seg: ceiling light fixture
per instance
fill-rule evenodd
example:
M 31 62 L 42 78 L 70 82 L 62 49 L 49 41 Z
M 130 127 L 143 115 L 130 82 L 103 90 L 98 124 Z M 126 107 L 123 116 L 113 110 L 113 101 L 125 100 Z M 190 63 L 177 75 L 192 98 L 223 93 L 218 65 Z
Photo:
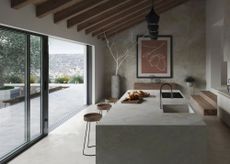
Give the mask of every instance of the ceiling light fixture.
M 158 37 L 158 33 L 159 25 L 158 25 L 160 18 L 156 13 L 154 9 L 153 0 L 152 2 L 152 6 L 151 10 L 146 17 L 147 24 L 149 33 L 151 39 L 155 39 L 155 41 Z

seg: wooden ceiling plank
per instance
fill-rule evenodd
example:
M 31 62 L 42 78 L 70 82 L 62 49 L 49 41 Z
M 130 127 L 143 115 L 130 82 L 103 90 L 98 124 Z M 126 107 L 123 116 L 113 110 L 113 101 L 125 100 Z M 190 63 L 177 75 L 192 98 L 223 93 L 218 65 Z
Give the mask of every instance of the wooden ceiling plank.
M 82 23 L 78 24 L 77 29 L 79 31 L 83 30 L 83 29 L 91 27 L 107 19 L 108 19 L 113 16 L 121 13 L 122 12 L 126 12 L 124 11 L 131 10 L 133 8 L 137 7 L 138 5 L 142 5 L 144 3 L 149 3 L 149 1 L 131 0 L 133 1 L 128 1 L 128 2 L 114 8 L 99 15 Z
M 106 30 L 112 28 L 110 27 L 118 26 L 125 23 L 130 20 L 135 19 L 137 17 L 144 15 L 146 15 L 149 10 L 151 6 L 148 6 L 143 9 L 131 14 L 121 18 L 122 19 L 115 19 L 114 22 L 113 20 L 111 24 L 111 22 L 103 25 L 103 26 L 95 28 L 88 30 L 86 30 L 86 32 L 87 34 L 91 32 L 93 32 L 92 34 L 93 36 L 98 35 L 99 32 L 102 32 Z
M 148 6 L 140 11 L 139 11 L 135 13 L 133 13 L 128 16 L 126 16 L 120 19 L 121 20 L 115 20 L 111 22 L 113 23 L 107 24 L 106 24 L 102 27 L 100 27 L 93 32 L 92 34 L 93 36 L 98 35 L 101 33 L 105 32 L 105 31 L 120 25 L 126 23 L 126 22 L 130 22 L 130 20 L 134 19 L 139 16 L 144 14 L 144 16 L 148 14 L 147 13 L 151 10 L 149 10 L 151 6 L 152 5 Z M 179 0 L 170 0 L 166 1 L 163 1 L 167 3 L 157 3 L 159 4 L 155 5 L 155 9 L 158 14 L 158 10 L 159 12 L 167 6 L 174 4 L 176 3 L 174 2 Z
M 137 13 L 138 12 L 139 14 L 141 10 L 142 12 L 148 9 L 151 5 L 151 3 L 144 3 L 144 4 L 136 6 L 135 7 L 130 9 L 131 10 L 125 10 L 125 11 L 118 14 L 114 15 L 108 19 L 106 19 L 103 21 L 99 23 L 98 23 L 95 25 L 85 29 L 86 34 L 90 33 L 98 29 L 103 28 L 103 27 L 112 23 L 128 17 L 133 14 Z
M 137 20 L 136 19 L 133 23 L 122 25 L 124 26 L 120 26 L 117 28 L 111 29 L 108 31 L 106 31 L 107 36 L 108 38 L 113 36 L 123 31 L 128 29 L 137 24 L 142 23 Z M 158 9 L 158 13 L 163 13 L 167 11 L 184 3 L 188 1 L 189 0 L 183 0 L 177 1 L 179 0 L 174 0 L 174 1 L 164 7 L 165 8 Z M 104 38 L 103 34 L 99 34 L 97 38 L 102 39 Z M 141 20 L 143 21 L 146 19 L 144 18 Z
M 122 26 L 119 28 L 106 32 L 106 37 L 108 38 L 114 35 L 130 28 L 138 24 L 139 24 L 145 20 L 145 18 L 143 17 L 141 18 L 129 23 L 130 24 L 124 24 L 126 25 Z M 104 37 L 104 33 L 101 34 L 96 37 L 99 39 L 105 39 Z
M 137 1 L 133 0 L 129 2 L 128 2 L 122 6 L 120 6 L 112 11 L 112 10 L 107 13 L 100 15 L 89 20 L 85 22 L 81 23 L 77 26 L 77 30 L 80 31 L 84 29 L 87 29 L 92 27 L 104 21 L 105 21 L 110 18 L 120 14 L 123 12 L 127 13 L 127 10 L 130 10 L 130 13 L 133 12 L 132 9 L 135 8 L 135 10 L 138 10 L 138 6 L 142 7 L 144 3 L 147 4 L 151 4 L 152 6 L 152 1 L 148 0 L 144 1 Z M 155 0 L 154 2 L 154 6 L 160 5 L 166 2 L 167 2 L 167 0 L 161 1 L 163 0 Z
M 36 8 L 36 16 L 41 18 L 42 17 L 43 17 L 58 10 L 62 9 L 70 5 L 71 5 L 77 1 L 75 0 L 76 1 L 72 0 L 49 0 L 47 1 L 46 1 L 42 3 L 37 5 Z
M 119 13 L 121 14 L 115 15 L 106 20 L 99 23 L 92 27 L 88 28 L 86 28 L 86 34 L 90 33 L 107 26 L 110 24 L 115 23 L 122 19 L 123 19 L 123 21 L 127 20 L 132 18 L 132 15 L 135 16 L 144 12 L 147 12 L 152 5 L 153 4 L 149 1 L 148 3 L 145 3 L 141 5 L 135 6 L 137 7 L 132 8 L 132 10 L 127 10 L 124 12 Z M 157 11 L 160 8 L 165 7 L 165 5 L 168 5 L 172 3 L 175 3 L 175 0 L 169 0 L 167 1 L 165 0 L 164 3 L 160 1 L 155 1 L 155 7 Z
M 23 7 L 27 5 L 32 3 L 34 1 L 32 0 L 11 0 L 11 8 L 18 9 Z
M 112 28 L 106 31 L 105 31 L 97 36 L 99 37 L 97 38 L 103 38 L 103 33 L 106 32 L 107 35 L 108 33 L 108 37 L 112 36 L 129 28 L 133 26 L 129 26 L 129 24 L 134 24 L 136 23 L 134 22 L 138 22 L 138 20 L 134 20 L 133 23 L 132 22 L 131 20 L 130 22 L 123 24 L 125 25 L 121 25 L 117 27 Z M 169 4 L 165 5 L 156 12 L 161 13 L 163 13 L 167 11 L 184 3 L 189 0 L 175 0 Z M 143 20 L 144 22 L 145 18 L 144 16 L 142 20 Z M 117 32 L 118 31 L 120 32 Z
M 110 0 L 100 5 L 95 7 L 89 11 L 84 12 L 67 20 L 67 27 L 69 28 L 77 24 L 85 21 L 91 18 L 92 17 L 93 17 L 111 9 L 112 8 L 117 7 L 115 6 L 120 5 L 124 3 L 129 0 Z
M 84 0 L 71 6 L 55 13 L 54 16 L 54 22 L 56 23 L 65 19 L 69 18 L 69 17 L 74 15 L 75 17 L 78 13 L 79 14 L 92 8 L 106 1 L 104 0 L 90 0 L 84 1 Z
M 106 27 L 98 30 L 92 33 L 92 36 L 96 36 L 101 34 L 105 32 L 111 30 L 109 29 L 114 29 L 119 28 L 119 27 L 134 21 L 140 18 L 146 17 L 145 16 L 147 12 L 143 13 L 143 12 L 140 14 L 138 13 L 134 15 L 128 19 L 126 20 L 122 20 L 109 25 L 109 26 Z
M 180 5 L 188 1 L 189 0 L 172 0 L 174 1 L 170 1 L 167 3 L 163 4 L 161 8 L 157 8 L 156 11 L 157 13 L 161 14 L 167 11 Z

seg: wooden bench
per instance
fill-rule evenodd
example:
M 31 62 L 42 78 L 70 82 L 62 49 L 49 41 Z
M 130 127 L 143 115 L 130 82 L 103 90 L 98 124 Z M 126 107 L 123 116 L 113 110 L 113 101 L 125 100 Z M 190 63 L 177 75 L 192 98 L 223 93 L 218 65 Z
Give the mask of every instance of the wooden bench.
M 217 115 L 217 111 L 216 107 L 215 107 L 207 101 L 200 95 L 192 95 L 190 101 L 190 103 L 196 111 L 196 112 L 201 114 L 202 115 L 206 115 L 204 116 L 211 115 Z
M 139 90 L 159 90 L 162 84 L 165 84 L 163 83 L 134 83 L 134 89 Z M 171 85 L 174 90 L 177 89 L 178 89 L 178 84 L 174 83 L 168 83 L 171 84 Z M 170 89 L 167 85 L 166 87 L 165 85 L 164 90 L 166 89 Z

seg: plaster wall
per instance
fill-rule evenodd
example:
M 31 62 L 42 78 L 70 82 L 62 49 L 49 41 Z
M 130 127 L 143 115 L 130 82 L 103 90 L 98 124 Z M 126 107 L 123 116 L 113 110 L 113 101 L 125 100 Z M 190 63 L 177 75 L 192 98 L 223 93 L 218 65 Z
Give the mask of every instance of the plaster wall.
M 51 14 L 43 18 L 37 18 L 35 14 L 35 9 L 33 5 L 29 5 L 18 10 L 10 8 L 10 0 L 0 0 L 0 24 L 14 27 L 25 30 L 42 34 L 50 36 L 58 37 L 75 41 L 82 44 L 94 46 L 95 52 L 93 58 L 95 61 L 93 67 L 93 96 L 94 102 L 99 101 L 103 97 L 103 80 L 104 76 L 103 65 L 104 57 L 103 59 L 104 49 L 104 42 L 85 34 L 84 32 L 77 32 L 77 29 L 74 27 L 67 30 L 66 21 L 62 21 L 61 23 L 55 24 L 53 22 L 53 18 Z
M 191 94 L 196 93 L 201 89 L 204 89 L 206 86 L 205 71 L 205 52 L 205 0 L 194 0 L 186 3 L 164 13 L 160 15 L 160 19 L 159 30 L 161 35 L 173 35 L 173 78 L 169 79 L 162 79 L 163 82 L 175 82 L 179 84 L 182 91 L 187 96 Z M 154 79 L 142 79 L 136 78 L 136 45 L 130 51 L 127 59 L 121 67 L 119 73 L 121 77 L 121 92 L 124 93 L 128 89 L 132 89 L 135 82 L 154 82 Z M 132 43 L 136 41 L 136 36 L 139 34 L 147 34 L 147 26 L 145 22 L 140 24 L 121 33 L 110 39 L 110 40 L 114 40 L 117 44 L 118 48 L 124 49 L 128 42 Z M 105 82 L 106 86 L 110 86 L 111 82 L 111 76 L 115 71 L 115 64 L 110 54 L 107 52 L 105 55 Z M 197 80 L 193 88 L 188 88 L 183 80 L 188 76 L 192 76 Z M 110 87 L 106 88 L 106 95 L 110 97 Z

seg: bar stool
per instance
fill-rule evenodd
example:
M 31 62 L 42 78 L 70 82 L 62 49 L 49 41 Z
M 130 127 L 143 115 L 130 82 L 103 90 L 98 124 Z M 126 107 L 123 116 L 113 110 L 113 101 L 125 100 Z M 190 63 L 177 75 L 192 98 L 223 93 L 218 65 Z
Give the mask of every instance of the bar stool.
M 95 145 L 91 145 L 89 144 L 90 136 L 90 130 L 91 124 L 92 122 L 96 122 L 96 123 L 101 120 L 102 116 L 101 114 L 97 113 L 87 113 L 89 114 L 85 114 L 84 117 L 84 121 L 88 122 L 86 124 L 86 126 L 84 139 L 83 148 L 83 155 L 86 156 L 95 156 L 95 154 L 87 154 L 86 155 L 85 150 L 86 144 L 88 148 L 92 148 L 97 146 Z
M 111 104 L 107 103 L 101 103 L 97 104 L 97 109 L 98 109 L 100 114 L 103 114 L 103 111 L 107 111 L 108 112 L 112 106 Z

